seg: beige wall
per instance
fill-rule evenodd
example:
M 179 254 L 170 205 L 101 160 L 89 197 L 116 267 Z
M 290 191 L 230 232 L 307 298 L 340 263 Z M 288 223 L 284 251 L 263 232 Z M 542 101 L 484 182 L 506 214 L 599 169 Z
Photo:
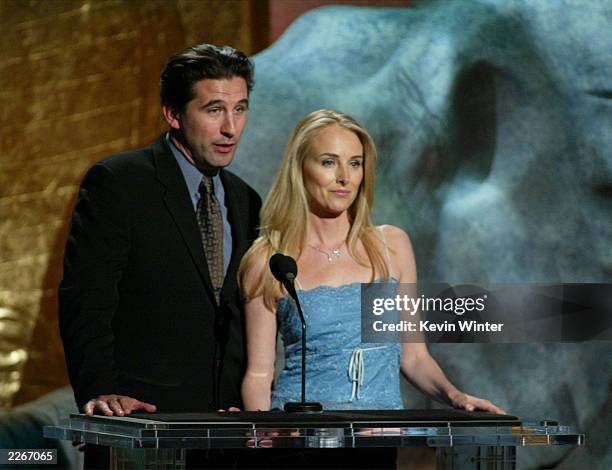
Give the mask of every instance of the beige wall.
M 39 0 L 0 0 L 0 29 L 3 41 L 0 58 L 0 410 L 37 397 L 67 383 L 62 351 L 57 330 L 57 294 L 67 222 L 81 177 L 92 163 L 111 153 L 150 144 L 164 128 L 160 117 L 158 97 L 158 76 L 169 55 L 199 41 L 230 45 L 251 53 L 251 3 L 246 0 Z

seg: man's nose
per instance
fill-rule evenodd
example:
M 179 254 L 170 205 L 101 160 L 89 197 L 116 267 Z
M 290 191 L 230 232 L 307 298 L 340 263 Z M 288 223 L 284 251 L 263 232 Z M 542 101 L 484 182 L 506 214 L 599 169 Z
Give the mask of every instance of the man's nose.
M 233 115 L 230 113 L 228 113 L 223 121 L 220 131 L 226 137 L 230 138 L 234 136 L 235 134 L 235 124 Z

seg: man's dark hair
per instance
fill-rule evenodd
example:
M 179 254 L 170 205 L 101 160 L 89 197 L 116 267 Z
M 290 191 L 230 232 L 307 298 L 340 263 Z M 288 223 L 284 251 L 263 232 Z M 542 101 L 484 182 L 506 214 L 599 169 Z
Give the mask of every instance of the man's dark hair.
M 167 106 L 178 111 L 183 111 L 187 103 L 195 97 L 194 84 L 199 81 L 205 79 L 219 80 L 240 77 L 245 80 L 248 92 L 252 90 L 254 69 L 252 63 L 245 54 L 229 46 L 218 46 L 207 44 L 201 44 L 187 48 L 182 52 L 171 57 L 161 75 L 160 82 L 160 96 L 162 106 Z

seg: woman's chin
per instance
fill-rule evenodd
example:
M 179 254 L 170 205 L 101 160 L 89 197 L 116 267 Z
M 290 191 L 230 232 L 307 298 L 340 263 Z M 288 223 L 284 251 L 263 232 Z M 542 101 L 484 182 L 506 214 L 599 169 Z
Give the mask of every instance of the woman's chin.
M 320 218 L 325 218 L 327 219 L 340 217 L 346 214 L 353 202 L 346 201 L 346 203 L 339 203 L 339 201 L 334 202 L 336 203 L 324 205 L 322 204 L 310 205 L 309 211 Z

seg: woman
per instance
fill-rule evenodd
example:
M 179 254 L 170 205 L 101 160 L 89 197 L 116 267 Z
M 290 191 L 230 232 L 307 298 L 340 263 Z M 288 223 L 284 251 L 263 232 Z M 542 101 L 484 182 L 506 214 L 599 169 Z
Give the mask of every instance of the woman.
M 375 146 L 370 136 L 353 118 L 335 111 L 321 110 L 309 114 L 297 124 L 290 138 L 281 167 L 261 212 L 261 235 L 244 257 L 239 274 L 245 299 L 248 364 L 242 387 L 245 410 L 265 410 L 281 408 L 286 401 L 300 401 L 301 331 L 296 307 L 268 270 L 268 260 L 276 252 L 285 253 L 298 261 L 298 292 L 308 327 L 307 362 L 307 400 L 322 402 L 325 409 L 369 409 L 402 408 L 398 368 L 409 381 L 436 400 L 460 409 L 504 412 L 490 402 L 463 393 L 450 383 L 423 343 L 375 345 L 361 346 L 360 341 L 360 284 L 374 281 L 416 283 L 416 266 L 410 240 L 405 231 L 390 225 L 374 227 L 370 219 L 374 190 Z M 277 380 L 275 391 L 271 390 L 275 369 L 277 323 L 285 344 L 286 365 Z

